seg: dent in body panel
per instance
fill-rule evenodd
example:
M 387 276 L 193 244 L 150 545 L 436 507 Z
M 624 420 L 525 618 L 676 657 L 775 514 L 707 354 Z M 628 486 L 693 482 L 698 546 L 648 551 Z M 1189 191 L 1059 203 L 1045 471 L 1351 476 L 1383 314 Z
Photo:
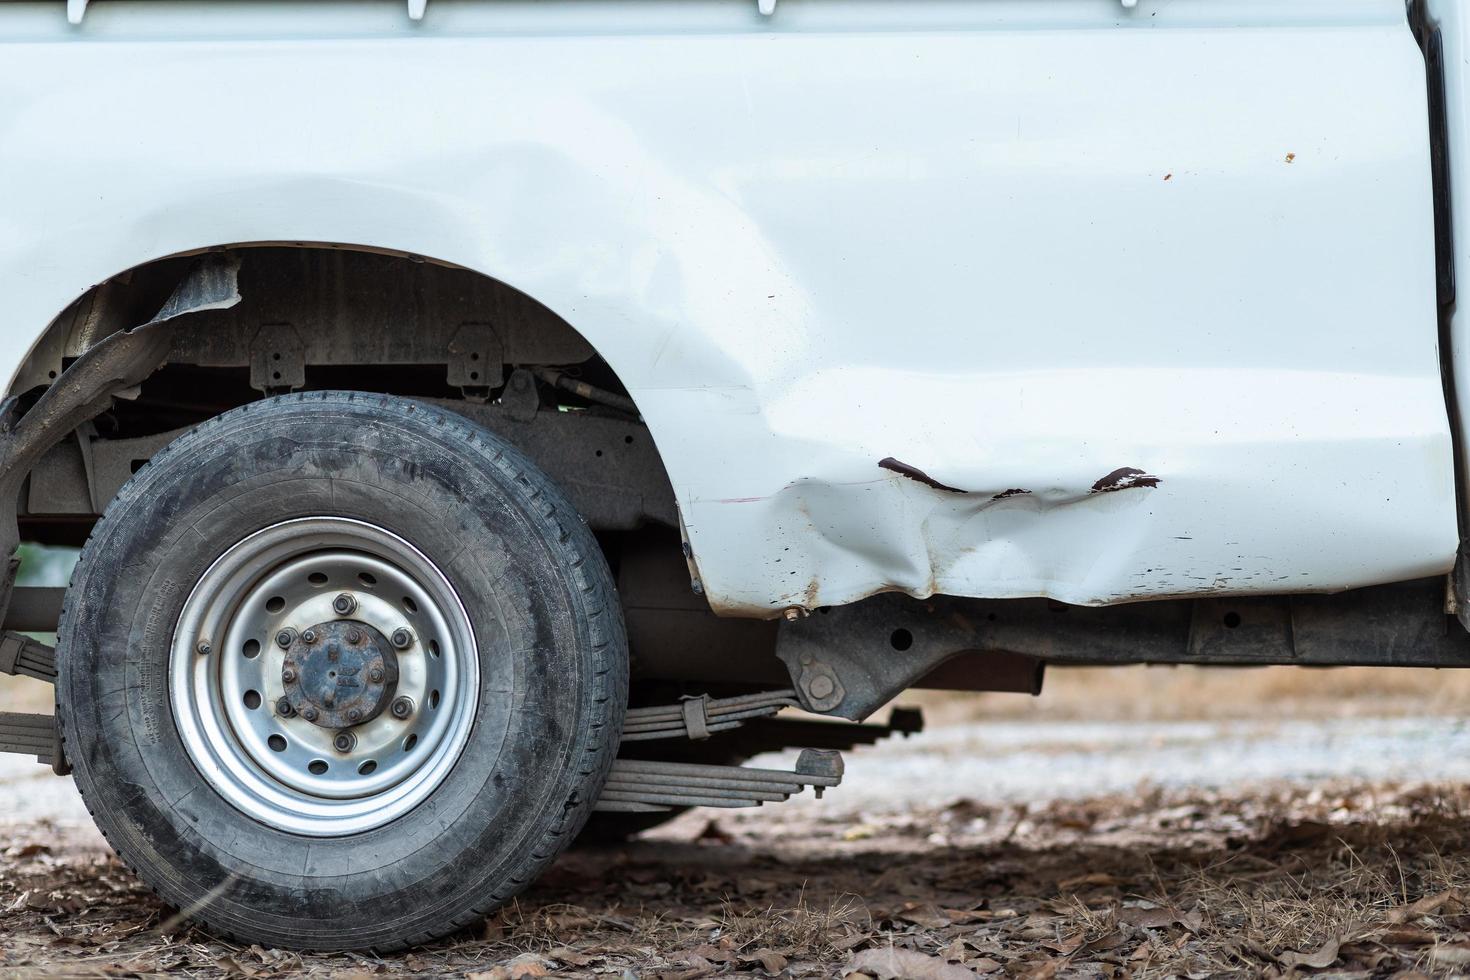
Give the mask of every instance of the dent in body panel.
M 995 509 L 1010 510 L 1012 517 L 1000 524 L 1040 520 L 1060 509 L 1096 504 L 1100 512 L 1120 521 L 1136 520 L 1142 514 L 1136 507 L 1098 497 L 1130 490 L 1142 494 L 1157 490 L 1163 480 L 1133 467 L 1120 467 L 1095 481 L 1035 490 L 1014 488 L 968 490 L 950 486 L 895 458 L 886 457 L 877 464 L 887 474 L 879 481 L 825 481 L 810 477 L 795 481 L 770 497 L 728 498 L 720 502 L 733 505 L 760 505 L 794 539 L 818 538 L 822 547 L 814 550 L 839 554 L 870 570 L 888 572 L 888 579 L 868 585 L 859 598 L 890 592 L 903 592 L 923 598 L 946 591 L 957 561 L 984 551 L 1005 550 L 1004 537 L 982 529 L 982 516 Z M 774 610 L 790 614 L 833 604 L 823 598 L 831 591 L 817 574 L 802 589 L 762 607 L 729 605 L 716 594 L 709 597 L 717 612 L 726 615 L 769 617 Z M 788 544 L 767 560 L 772 574 L 800 580 L 803 575 L 801 559 Z M 873 507 L 854 506 L 872 491 L 879 491 L 880 501 Z M 923 513 L 915 522 L 895 520 L 900 515 L 913 516 Z

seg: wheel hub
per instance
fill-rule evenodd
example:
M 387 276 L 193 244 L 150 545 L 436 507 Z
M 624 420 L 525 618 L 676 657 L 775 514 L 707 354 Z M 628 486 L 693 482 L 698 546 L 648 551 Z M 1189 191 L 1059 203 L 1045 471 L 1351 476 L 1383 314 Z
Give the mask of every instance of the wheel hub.
M 282 688 L 289 707 L 304 720 L 325 729 L 343 729 L 373 721 L 391 704 L 399 675 L 398 659 L 390 640 L 372 625 L 354 620 L 338 620 L 315 624 L 295 635 L 287 649 L 281 672 Z
M 184 746 L 216 791 L 242 812 L 279 829 L 315 836 L 339 836 L 379 827 L 422 803 L 449 773 L 471 732 L 479 693 L 479 658 L 468 614 L 444 574 L 416 548 L 386 529 L 342 517 L 295 519 L 257 531 L 228 549 L 202 576 L 181 611 L 170 660 L 173 712 Z

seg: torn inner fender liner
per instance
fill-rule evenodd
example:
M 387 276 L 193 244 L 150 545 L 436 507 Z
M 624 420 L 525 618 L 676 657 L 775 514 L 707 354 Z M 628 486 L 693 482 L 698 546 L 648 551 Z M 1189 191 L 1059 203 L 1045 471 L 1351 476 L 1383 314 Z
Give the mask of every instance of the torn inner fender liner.
M 9 560 L 0 591 L 0 615 L 8 604 L 18 563 L 15 553 L 19 543 L 17 512 L 19 493 L 28 473 L 41 457 L 78 427 L 109 409 L 114 397 L 126 397 L 126 392 L 140 384 L 166 361 L 172 345 L 172 326 L 181 318 L 198 312 L 231 308 L 242 300 L 238 290 L 239 257 L 231 253 L 211 253 L 195 261 L 155 316 L 143 324 L 108 335 L 77 358 L 28 410 L 22 412 L 19 398 L 11 395 L 0 407 L 0 550 Z

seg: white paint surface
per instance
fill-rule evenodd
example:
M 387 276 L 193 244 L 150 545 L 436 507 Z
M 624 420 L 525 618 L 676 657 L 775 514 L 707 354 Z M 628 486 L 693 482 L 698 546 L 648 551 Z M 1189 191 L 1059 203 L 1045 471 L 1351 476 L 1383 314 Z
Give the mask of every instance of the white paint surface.
M 718 610 L 755 615 L 850 601 L 879 590 L 999 597 L 1043 595 L 1089 605 L 1173 594 L 1322 591 L 1434 575 L 1450 568 L 1457 541 L 1452 454 L 1436 346 L 1432 213 L 1423 65 L 1399 0 L 1143 0 L 1129 10 L 1115 0 L 790 0 L 768 17 L 743 0 L 437 1 L 414 23 L 400 3 L 104 2 L 69 26 L 62 3 L 0 3 L 0 374 L 11 374 L 50 319 L 92 284 L 152 258 L 218 245 L 267 241 L 329 242 L 410 252 L 474 269 L 518 287 L 565 317 L 612 363 L 645 415 L 671 474 L 705 589 Z M 1158 477 L 1158 487 L 1091 495 L 1096 480 L 1124 466 Z M 891 456 L 964 493 L 935 490 L 877 466 Z

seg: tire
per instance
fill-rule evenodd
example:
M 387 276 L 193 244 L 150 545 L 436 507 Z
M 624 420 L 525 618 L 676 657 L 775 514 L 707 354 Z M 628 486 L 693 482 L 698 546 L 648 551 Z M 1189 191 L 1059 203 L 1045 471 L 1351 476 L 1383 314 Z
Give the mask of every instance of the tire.
M 99 827 L 125 862 L 165 900 L 211 931 L 232 940 L 307 949 L 394 949 L 427 941 L 474 922 L 525 888 L 581 830 L 616 753 L 627 696 L 627 642 L 611 576 L 595 539 L 560 491 L 529 460 L 492 433 L 458 416 L 404 399 L 333 391 L 268 399 L 215 418 L 172 443 L 126 485 L 94 530 L 73 576 L 58 634 L 57 718 L 77 785 Z

